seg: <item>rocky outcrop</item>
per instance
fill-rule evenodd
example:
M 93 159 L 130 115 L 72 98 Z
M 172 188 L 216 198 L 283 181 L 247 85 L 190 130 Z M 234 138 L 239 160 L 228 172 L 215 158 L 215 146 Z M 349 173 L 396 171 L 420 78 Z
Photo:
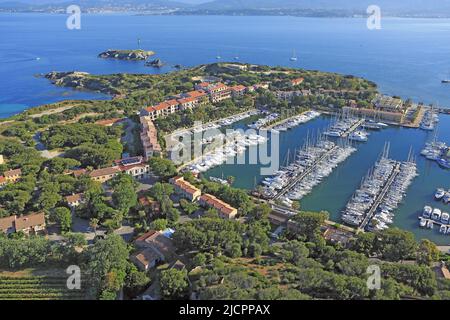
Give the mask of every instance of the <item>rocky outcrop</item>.
M 110 49 L 104 52 L 103 52 L 98 55 L 99 58 L 107 59 L 128 60 L 136 61 L 143 60 L 147 60 L 147 59 L 155 54 L 156 53 L 152 51 L 136 50 L 114 50 Z
M 146 62 L 145 66 L 146 65 L 147 66 L 159 68 L 163 66 L 164 66 L 164 62 L 163 61 L 159 59 L 157 59 L 150 61 Z
M 83 72 L 74 71 L 72 72 L 60 72 L 52 71 L 54 72 L 47 73 L 44 77 L 48 79 L 54 84 L 60 86 L 69 87 L 73 87 L 78 88 L 83 87 L 83 81 L 88 75 L 89 77 L 89 73 Z

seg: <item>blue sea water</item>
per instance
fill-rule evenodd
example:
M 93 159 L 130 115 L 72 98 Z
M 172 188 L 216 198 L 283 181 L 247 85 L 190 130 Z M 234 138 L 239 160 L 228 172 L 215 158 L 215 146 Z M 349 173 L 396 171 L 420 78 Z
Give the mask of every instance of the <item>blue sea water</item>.
M 437 102 L 450 107 L 450 85 L 441 84 L 440 79 L 450 76 L 450 19 L 382 19 L 382 30 L 367 30 L 365 19 L 311 18 L 283 17 L 173 16 L 97 15 L 82 15 L 81 30 L 70 30 L 66 28 L 67 15 L 35 14 L 0 14 L 0 117 L 5 117 L 32 106 L 68 99 L 107 98 L 101 95 L 54 87 L 45 79 L 35 77 L 35 75 L 55 70 L 60 71 L 78 70 L 98 74 L 123 72 L 136 73 L 154 73 L 171 71 L 170 66 L 176 64 L 189 66 L 216 61 L 216 56 L 220 55 L 223 60 L 233 60 L 237 55 L 242 62 L 289 66 L 359 75 L 376 82 L 383 92 L 430 103 Z M 141 48 L 157 51 L 157 57 L 169 63 L 159 71 L 144 66 L 142 62 L 129 62 L 97 59 L 97 54 L 109 48 L 137 48 L 137 38 L 141 38 Z M 299 59 L 296 63 L 290 61 L 293 50 L 297 52 Z
M 238 56 L 241 62 L 295 67 L 357 75 L 376 82 L 382 92 L 429 103 L 437 103 L 450 108 L 450 85 L 441 84 L 441 79 L 450 77 L 450 19 L 382 19 L 382 30 L 367 30 L 365 19 L 312 18 L 282 17 L 174 16 L 96 15 L 82 15 L 82 30 L 67 30 L 66 15 L 34 14 L 0 14 L 0 118 L 7 117 L 33 106 L 69 99 L 108 99 L 103 95 L 55 87 L 46 80 L 34 75 L 54 71 L 86 71 L 94 74 L 127 73 L 154 73 L 169 72 L 175 64 L 190 66 L 215 62 L 218 55 L 224 60 L 232 61 Z M 360 146 L 360 150 L 350 158 L 308 196 L 302 202 L 303 208 L 310 210 L 328 209 L 334 219 L 339 220 L 339 213 L 367 171 L 373 164 L 386 141 L 392 141 L 393 158 L 405 159 L 411 145 L 417 154 L 430 135 L 420 130 L 397 128 L 390 128 L 372 135 L 368 143 Z M 425 204 L 440 205 L 432 202 L 432 195 L 436 187 L 450 187 L 449 172 L 439 168 L 434 164 L 418 158 L 420 176 L 414 181 L 403 205 L 399 208 L 395 224 L 414 233 L 419 237 L 427 237 L 441 244 L 449 244 L 449 238 L 417 227 L 417 213 Z M 157 51 L 156 57 L 166 61 L 168 65 L 160 69 L 145 67 L 143 62 L 130 62 L 98 59 L 97 54 L 107 49 L 135 49 L 139 37 L 143 49 Z M 321 118 L 282 135 L 280 155 L 282 160 L 288 149 L 302 145 L 308 130 L 312 132 L 327 126 L 329 119 Z M 252 188 L 255 180 L 259 180 L 259 166 L 222 166 L 211 170 L 210 175 L 230 174 L 239 177 L 236 183 L 237 187 Z M 440 137 L 450 143 L 450 116 L 441 118 Z M 296 63 L 289 61 L 295 49 L 299 59 Z

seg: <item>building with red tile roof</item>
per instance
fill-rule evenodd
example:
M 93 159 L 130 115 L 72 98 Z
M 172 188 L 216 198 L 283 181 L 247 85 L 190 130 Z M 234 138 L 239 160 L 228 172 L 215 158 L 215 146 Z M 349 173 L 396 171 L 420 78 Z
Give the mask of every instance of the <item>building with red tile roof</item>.
M 84 194 L 80 193 L 79 194 L 75 194 L 65 197 L 65 199 L 67 203 L 72 209 L 76 207 L 77 207 L 84 202 Z
M 102 183 L 106 182 L 113 178 L 122 171 L 117 167 L 109 167 L 107 168 L 99 169 L 91 171 L 89 174 L 92 180 Z
M 170 182 L 175 188 L 175 192 L 181 195 L 192 202 L 197 200 L 201 195 L 201 190 L 193 185 L 187 181 L 185 181 L 183 177 L 178 176 L 171 179 Z
M 237 209 L 231 206 L 225 202 L 219 199 L 212 195 L 208 194 L 205 194 L 200 197 L 199 202 L 201 205 L 209 208 L 213 208 L 217 210 L 221 218 L 230 220 L 235 218 L 237 214 Z
M 245 86 L 241 85 L 235 85 L 237 86 L 230 87 L 231 93 L 233 97 L 240 97 L 244 95 L 247 89 Z
M 141 116 L 140 120 L 142 128 L 140 136 L 144 151 L 144 158 L 148 160 L 149 159 L 154 156 L 161 156 L 162 152 L 162 149 L 158 141 L 157 130 L 153 122 L 149 116 Z
M 0 219 L 0 232 L 4 233 L 9 234 L 16 232 L 23 232 L 26 234 L 34 234 L 40 231 L 45 230 L 46 223 L 45 222 L 45 217 L 44 213 L 36 213 L 17 217 L 16 215 L 3 218 Z
M 15 170 L 10 170 L 3 173 L 3 175 L 7 182 L 14 182 L 18 181 L 21 177 L 22 174 L 21 169 L 13 169 Z
M 304 78 L 300 77 L 301 78 L 298 78 L 291 80 L 291 85 L 294 86 L 300 85 L 302 82 L 303 84 Z

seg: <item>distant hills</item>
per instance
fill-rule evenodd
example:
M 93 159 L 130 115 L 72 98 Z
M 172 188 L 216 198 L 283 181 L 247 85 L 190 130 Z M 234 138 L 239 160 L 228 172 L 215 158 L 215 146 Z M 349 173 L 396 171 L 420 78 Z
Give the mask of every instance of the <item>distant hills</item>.
M 364 14 L 368 6 L 374 4 L 379 5 L 384 15 L 405 16 L 433 16 L 450 17 L 450 0 L 319 0 L 215 0 L 207 2 L 209 0 L 80 0 L 76 1 L 66 0 L 0 0 L 0 10 L 5 11 L 60 11 L 72 4 L 79 4 L 84 11 L 133 11 L 175 14 L 219 14 L 242 15 L 314 15 L 323 16 Z

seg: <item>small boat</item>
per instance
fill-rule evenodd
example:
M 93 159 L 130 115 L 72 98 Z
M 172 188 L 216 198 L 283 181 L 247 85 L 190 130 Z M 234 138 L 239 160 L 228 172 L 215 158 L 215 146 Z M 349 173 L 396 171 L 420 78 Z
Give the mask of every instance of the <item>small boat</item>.
M 441 221 L 443 223 L 448 224 L 450 219 L 450 214 L 446 212 L 444 212 L 443 214 L 442 212 Z
M 427 224 L 427 220 L 422 218 L 420 218 L 420 222 L 419 223 L 420 227 L 424 228 L 424 226 L 425 228 Z
M 444 79 L 440 81 L 442 82 L 440 83 L 449 84 L 450 83 L 450 79 Z
M 296 52 L 294 49 L 292 57 L 291 56 L 290 61 L 293 61 L 294 62 L 298 60 L 298 58 L 296 54 Z
M 432 229 L 433 229 L 434 225 L 433 221 L 429 220 L 427 223 L 427 228 Z
M 444 195 L 443 200 L 446 205 L 447 204 L 450 202 L 450 191 L 449 191 Z
M 445 194 L 445 190 L 442 188 L 438 188 L 436 191 L 435 195 L 435 199 L 438 200 L 442 200 Z
M 434 220 L 439 221 L 441 217 L 442 212 L 441 211 L 440 209 L 436 208 L 435 208 L 432 213 L 431 218 Z
M 425 218 L 430 218 L 431 216 L 432 211 L 433 209 L 429 206 L 425 206 L 423 210 L 422 216 Z
M 437 161 L 439 165 L 440 166 L 445 169 L 450 169 L 450 160 L 440 159 L 437 160 Z
M 447 230 L 447 227 L 445 225 L 441 225 L 439 232 L 445 234 Z

